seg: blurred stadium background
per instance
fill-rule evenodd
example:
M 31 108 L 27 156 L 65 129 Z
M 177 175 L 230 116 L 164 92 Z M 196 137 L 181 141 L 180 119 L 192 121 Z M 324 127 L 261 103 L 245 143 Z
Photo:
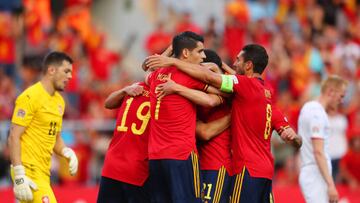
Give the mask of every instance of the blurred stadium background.
M 231 63 L 243 45 L 250 43 L 259 43 L 266 47 L 270 55 L 270 61 L 264 77 L 274 86 L 277 104 L 286 115 L 293 127 L 297 128 L 297 119 L 301 105 L 319 94 L 321 79 L 330 74 L 338 74 L 347 79 L 350 84 L 345 100 L 339 112 L 333 112 L 330 117 L 332 125 L 331 152 L 335 171 L 334 175 L 340 194 L 340 203 L 360 202 L 360 28 L 360 0 L 354 0 L 105 0 L 0 0 L 0 178 L 0 202 L 14 202 L 9 174 L 9 153 L 6 141 L 15 98 L 23 90 L 39 78 L 41 58 L 52 49 L 67 52 L 75 61 L 73 78 L 64 95 L 67 104 L 62 135 L 67 145 L 76 150 L 80 163 L 80 169 L 78 175 L 74 177 L 69 176 L 61 158 L 54 157 L 52 167 L 52 182 L 59 202 L 96 202 L 97 186 L 104 156 L 114 128 L 115 111 L 106 110 L 103 106 L 104 100 L 109 93 L 135 81 L 143 80 L 143 73 L 140 66 L 146 55 L 162 52 L 169 44 L 173 35 L 182 31 L 189 30 L 204 34 L 206 47 L 216 50 L 225 62 Z M 273 136 L 273 151 L 276 161 L 276 173 L 274 179 L 275 202 L 303 202 L 298 185 L 299 158 L 297 152 L 282 143 L 277 136 Z M 344 178 L 344 171 L 350 172 L 352 178 Z

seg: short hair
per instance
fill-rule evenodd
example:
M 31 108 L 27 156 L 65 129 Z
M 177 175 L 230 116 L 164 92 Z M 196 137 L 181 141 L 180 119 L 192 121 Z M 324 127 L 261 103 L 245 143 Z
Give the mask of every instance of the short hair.
M 325 93 L 328 89 L 332 88 L 339 89 L 343 86 L 345 86 L 345 88 L 348 84 L 348 82 L 344 79 L 337 75 L 331 75 L 323 81 L 321 85 L 321 93 Z
M 197 47 L 197 43 L 200 42 L 204 43 L 204 38 L 201 36 L 193 32 L 189 31 L 185 31 L 175 36 L 172 41 L 173 53 L 176 58 L 178 58 L 180 57 L 183 50 L 183 49 L 187 48 L 186 49 L 192 50 Z
M 255 73 L 257 73 L 262 74 L 266 67 L 268 63 L 268 55 L 264 47 L 260 45 L 256 44 L 251 44 L 247 45 L 242 48 L 243 53 L 242 55 L 244 59 L 244 62 L 250 61 L 252 62 L 254 67 L 253 69 Z
M 62 65 L 64 60 L 70 63 L 71 65 L 73 62 L 73 60 L 66 54 L 62 52 L 53 51 L 46 55 L 43 61 L 43 67 L 42 72 L 45 73 L 46 73 L 50 65 L 56 66 L 57 67 Z
M 214 51 L 210 49 L 204 49 L 204 51 L 206 58 L 202 61 L 205 62 L 210 62 L 214 63 L 220 68 L 222 68 L 222 61 L 218 54 Z

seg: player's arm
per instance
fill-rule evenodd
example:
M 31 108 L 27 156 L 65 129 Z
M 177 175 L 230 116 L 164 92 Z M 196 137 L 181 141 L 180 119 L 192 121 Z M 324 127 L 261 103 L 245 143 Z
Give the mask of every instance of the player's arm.
M 289 144 L 298 149 L 302 146 L 302 138 L 294 131 L 292 127 L 288 126 L 288 127 L 283 129 L 280 134 L 279 134 L 282 140 L 288 144 Z
M 171 57 L 173 54 L 172 44 L 170 45 L 169 45 L 165 51 L 160 55 L 165 56 Z M 145 59 L 142 64 L 142 68 L 144 71 L 148 71 L 149 69 L 149 68 L 146 64 L 146 59 Z
M 177 83 L 170 79 L 168 79 L 167 82 L 161 84 L 156 87 L 156 91 L 158 99 L 160 99 L 165 96 L 169 94 L 174 94 L 174 93 L 182 96 L 194 103 L 205 107 L 213 107 L 223 103 L 223 99 L 221 96 L 214 94 L 208 94 L 202 91 L 191 89 Z
M 53 151 L 58 155 L 63 157 L 67 159 L 69 163 L 69 171 L 71 175 L 75 175 L 78 169 L 78 160 L 74 151 L 70 148 L 65 145 L 60 133 L 57 133 L 56 140 Z
M 271 128 L 275 129 L 280 136 L 283 141 L 295 147 L 296 148 L 300 148 L 302 144 L 302 139 L 292 128 L 289 124 L 287 120 L 283 114 L 275 107 L 273 107 L 272 112 L 272 116 L 271 118 L 273 127 Z
M 223 62 L 222 63 L 222 68 L 227 74 L 231 75 L 235 75 L 236 73 L 237 72 L 230 67 L 230 66 Z
M 205 123 L 199 120 L 197 121 L 196 126 L 196 133 L 198 137 L 202 140 L 207 141 L 218 135 L 229 127 L 231 122 L 231 118 L 230 114 L 227 115 L 219 119 L 215 120 L 211 122 Z
M 318 167 L 322 176 L 326 183 L 328 187 L 328 191 L 329 201 L 332 202 L 337 202 L 338 200 L 338 194 L 336 189 L 335 184 L 329 172 L 329 169 L 327 164 L 327 160 L 325 156 L 324 149 L 324 140 L 320 138 L 312 138 L 312 143 L 314 156 Z
M 220 74 L 212 72 L 209 68 L 201 65 L 193 64 L 182 61 L 178 59 L 159 55 L 153 55 L 146 58 L 146 65 L 150 68 L 155 69 L 161 67 L 171 66 L 175 66 L 180 70 L 184 72 L 194 78 L 217 88 L 224 88 L 223 86 L 230 82 L 225 75 Z M 226 84 L 221 84 L 223 83 L 223 79 L 225 79 Z M 232 87 L 231 90 L 232 92 Z
M 13 166 L 21 165 L 22 164 L 21 159 L 21 148 L 20 139 L 25 130 L 25 127 L 12 123 L 10 129 L 8 140 L 9 149 L 10 153 L 10 157 L 11 163 Z
M 121 104 L 123 98 L 127 95 L 132 96 L 136 96 L 141 94 L 143 90 L 143 87 L 136 83 L 135 84 L 128 86 L 125 87 L 119 90 L 113 92 L 106 98 L 105 103 L 105 108 L 110 109 L 118 108 Z
M 21 148 L 20 139 L 24 132 L 26 128 L 22 126 L 12 123 L 10 129 L 8 140 L 9 147 L 10 153 L 11 167 L 14 173 L 14 185 L 13 189 L 16 199 L 23 201 L 33 201 L 33 195 L 32 190 L 37 190 L 37 186 L 30 178 L 26 176 L 25 172 L 25 168 L 22 164 L 21 159 Z

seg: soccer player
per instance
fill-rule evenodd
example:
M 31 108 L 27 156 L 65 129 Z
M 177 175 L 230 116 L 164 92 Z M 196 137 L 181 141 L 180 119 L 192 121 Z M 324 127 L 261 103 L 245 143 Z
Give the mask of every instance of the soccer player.
M 272 121 L 273 112 L 278 112 L 278 110 L 273 111 L 272 102 L 272 93 L 271 89 L 260 76 L 268 63 L 268 56 L 265 49 L 261 45 L 251 44 L 245 46 L 239 53 L 235 62 L 234 67 L 237 73 L 236 75 L 227 75 L 215 73 L 211 71 L 206 67 L 199 65 L 190 64 L 183 61 L 172 58 L 161 56 L 151 56 L 147 58 L 146 66 L 154 69 L 165 66 L 174 65 L 182 71 L 197 79 L 222 90 L 234 94 L 232 105 L 232 121 L 231 125 L 232 143 L 232 153 L 233 172 L 235 176 L 235 181 L 233 187 L 233 193 L 231 198 L 231 202 L 269 202 L 273 200 L 271 191 L 274 169 L 273 158 L 270 149 L 270 143 L 271 133 L 273 128 Z M 301 147 L 301 138 L 291 129 L 284 126 L 279 127 L 285 131 L 281 132 L 281 138 L 297 147 Z
M 195 105 L 184 97 L 174 94 L 158 99 L 156 95 L 156 87 L 160 84 L 166 82 L 167 79 L 171 79 L 178 83 L 195 90 L 205 90 L 208 86 L 194 79 L 173 67 L 165 67 L 155 71 L 149 75 L 148 80 L 150 87 L 151 117 L 151 129 L 149 139 L 149 152 L 150 178 L 152 193 L 152 202 L 200 202 L 200 186 L 199 165 L 195 139 L 196 111 Z M 192 32 L 183 32 L 173 38 L 172 46 L 174 57 L 193 64 L 200 64 L 205 57 L 202 37 Z M 219 100 L 218 95 L 211 95 L 215 100 Z
M 24 91 L 17 97 L 8 140 L 10 152 L 12 177 L 14 184 L 13 190 L 16 198 L 21 202 L 57 202 L 50 185 L 50 175 L 51 157 L 54 151 L 58 155 L 65 157 L 69 162 L 69 170 L 71 175 L 75 175 L 78 168 L 78 160 L 73 150 L 65 146 L 60 134 L 62 126 L 62 119 L 65 107 L 65 103 L 59 92 L 64 90 L 66 85 L 72 77 L 72 59 L 64 53 L 58 52 L 51 52 L 45 58 L 43 64 L 43 76 L 41 80 Z
M 348 83 L 343 79 L 337 76 L 329 76 L 323 83 L 321 87 L 321 93 L 318 99 L 305 103 L 301 110 L 298 122 L 298 133 L 303 139 L 303 145 L 300 149 L 301 161 L 301 165 L 299 181 L 303 195 L 307 203 L 319 203 L 338 202 L 338 193 L 331 175 L 331 161 L 328 152 L 328 145 L 330 133 L 329 131 L 330 127 L 327 111 L 336 110 L 345 95 L 345 91 Z
M 188 99 L 198 105 L 197 111 L 196 134 L 200 140 L 200 144 L 198 144 L 200 167 L 202 179 L 202 196 L 203 202 L 227 202 L 230 195 L 230 184 L 231 180 L 229 175 L 231 167 L 230 136 L 230 129 L 228 128 L 230 125 L 230 108 L 229 104 L 223 102 L 223 98 L 219 97 L 221 104 L 215 107 L 211 108 L 213 106 L 206 105 L 206 100 L 203 102 L 198 101 L 208 96 L 206 93 L 197 90 L 193 90 L 176 83 L 171 80 L 166 81 L 168 82 L 158 85 L 158 96 L 161 96 L 176 93 Z M 221 72 L 222 62 L 219 56 L 213 51 L 205 48 L 204 52 L 206 56 L 203 62 L 212 62 L 216 64 L 216 70 L 213 71 Z
M 126 203 L 143 203 L 150 202 L 149 184 L 147 180 L 149 175 L 148 156 L 148 143 L 150 112 L 149 87 L 144 82 L 139 83 L 135 83 L 120 90 L 116 91 L 109 95 L 105 102 L 105 107 L 109 109 L 119 108 L 116 126 L 114 134 L 105 157 L 97 202 L 100 203 L 104 202 L 111 203 L 123 202 Z

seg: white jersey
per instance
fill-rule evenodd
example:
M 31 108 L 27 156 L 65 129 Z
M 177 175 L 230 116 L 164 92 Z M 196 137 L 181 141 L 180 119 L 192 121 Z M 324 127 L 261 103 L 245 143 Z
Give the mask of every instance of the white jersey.
M 323 106 L 317 101 L 311 101 L 306 103 L 305 103 L 301 110 L 300 115 L 298 121 L 298 133 L 302 138 L 303 143 L 300 149 L 301 161 L 301 167 L 310 166 L 317 166 L 315 158 L 313 152 L 312 139 L 324 139 L 324 150 L 325 156 L 327 160 L 330 172 L 331 170 L 331 164 L 328 146 L 329 148 L 330 126 L 328 116 Z

